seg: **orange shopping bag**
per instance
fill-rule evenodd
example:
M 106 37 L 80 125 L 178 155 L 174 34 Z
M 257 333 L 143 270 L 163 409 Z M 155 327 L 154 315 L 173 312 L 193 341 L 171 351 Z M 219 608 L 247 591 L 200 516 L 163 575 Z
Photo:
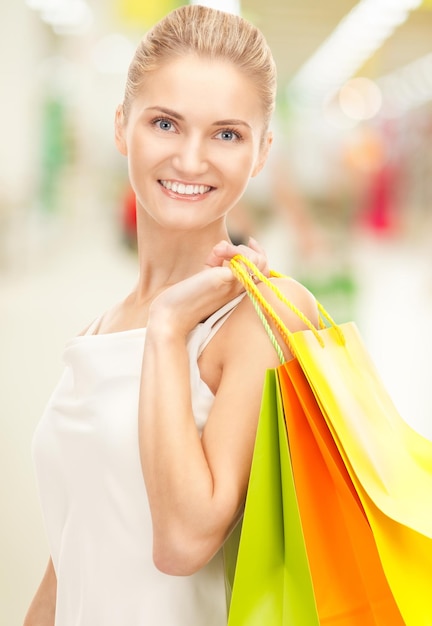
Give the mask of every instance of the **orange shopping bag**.
M 318 611 L 321 624 L 344 626 L 405 626 L 384 574 L 372 531 L 356 491 L 314 396 L 297 360 L 293 360 L 280 366 L 277 371 L 283 403 L 296 491 Z

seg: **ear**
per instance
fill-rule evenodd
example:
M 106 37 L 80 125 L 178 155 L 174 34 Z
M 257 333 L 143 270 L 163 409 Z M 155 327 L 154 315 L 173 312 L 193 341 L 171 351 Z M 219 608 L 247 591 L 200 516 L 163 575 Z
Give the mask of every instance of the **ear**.
M 263 138 L 256 164 L 255 165 L 251 175 L 251 177 L 255 177 L 262 169 L 267 159 L 273 140 L 273 136 L 271 132 L 268 132 L 265 138 Z
M 127 144 L 125 138 L 125 129 L 123 109 L 123 105 L 119 105 L 116 110 L 115 119 L 115 143 L 117 148 L 122 155 L 127 156 Z

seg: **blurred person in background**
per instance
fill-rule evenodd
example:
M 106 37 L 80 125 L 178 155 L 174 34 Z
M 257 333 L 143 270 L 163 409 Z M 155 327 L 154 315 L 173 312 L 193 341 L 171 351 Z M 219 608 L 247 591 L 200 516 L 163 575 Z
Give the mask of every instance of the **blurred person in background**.
M 269 276 L 266 254 L 254 240 L 238 247 L 229 240 L 225 217 L 242 195 L 249 179 L 261 171 L 271 144 L 269 125 L 275 102 L 276 81 L 274 60 L 260 31 L 238 16 L 198 6 L 184 6 L 170 13 L 144 37 L 129 68 L 124 100 L 115 115 L 116 145 L 128 161 L 130 183 L 136 198 L 139 277 L 134 291 L 65 345 L 65 370 L 35 433 L 33 454 L 51 556 L 45 574 L 27 614 L 24 626 L 139 626 L 155 624 L 166 626 L 221 626 L 228 623 L 222 546 L 241 517 L 247 488 L 265 371 L 280 362 L 254 309 L 226 263 L 240 251 Z M 301 285 L 289 279 L 275 279 L 286 296 L 311 319 L 317 319 L 314 299 Z M 303 327 L 297 316 L 286 311 L 280 315 L 293 331 Z M 272 291 L 260 284 L 265 296 L 280 310 Z

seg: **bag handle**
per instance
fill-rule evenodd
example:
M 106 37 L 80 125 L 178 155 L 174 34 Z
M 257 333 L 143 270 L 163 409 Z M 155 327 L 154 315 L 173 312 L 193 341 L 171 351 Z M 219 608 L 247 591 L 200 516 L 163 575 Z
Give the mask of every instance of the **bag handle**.
M 279 357 L 281 364 L 286 361 L 283 351 L 266 318 L 265 313 L 272 319 L 275 325 L 292 354 L 296 356 L 292 340 L 294 333 L 287 327 L 271 305 L 264 297 L 253 280 L 254 276 L 269 287 L 284 304 L 290 308 L 314 335 L 320 345 L 324 348 L 324 341 L 318 330 L 310 320 L 290 301 L 284 295 L 274 283 L 267 277 L 246 257 L 240 254 L 233 257 L 230 262 L 230 266 L 234 275 L 244 287 Z M 319 312 L 319 325 L 320 329 L 326 328 L 326 321 L 337 333 L 341 344 L 345 345 L 345 338 L 341 329 L 321 304 L 316 301 Z M 269 276 L 283 278 L 287 276 L 271 269 Z

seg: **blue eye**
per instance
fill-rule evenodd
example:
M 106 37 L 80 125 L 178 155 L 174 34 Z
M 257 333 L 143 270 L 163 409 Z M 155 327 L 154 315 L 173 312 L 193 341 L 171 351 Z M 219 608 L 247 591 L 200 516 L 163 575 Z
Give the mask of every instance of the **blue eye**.
M 158 128 L 163 131 L 173 131 L 174 129 L 173 123 L 168 119 L 164 118 L 159 118 L 155 120 L 154 119 L 153 123 Z
M 242 138 L 240 134 L 237 131 L 229 129 L 225 129 L 225 130 L 220 131 L 217 136 L 217 137 L 226 142 L 240 141 Z

